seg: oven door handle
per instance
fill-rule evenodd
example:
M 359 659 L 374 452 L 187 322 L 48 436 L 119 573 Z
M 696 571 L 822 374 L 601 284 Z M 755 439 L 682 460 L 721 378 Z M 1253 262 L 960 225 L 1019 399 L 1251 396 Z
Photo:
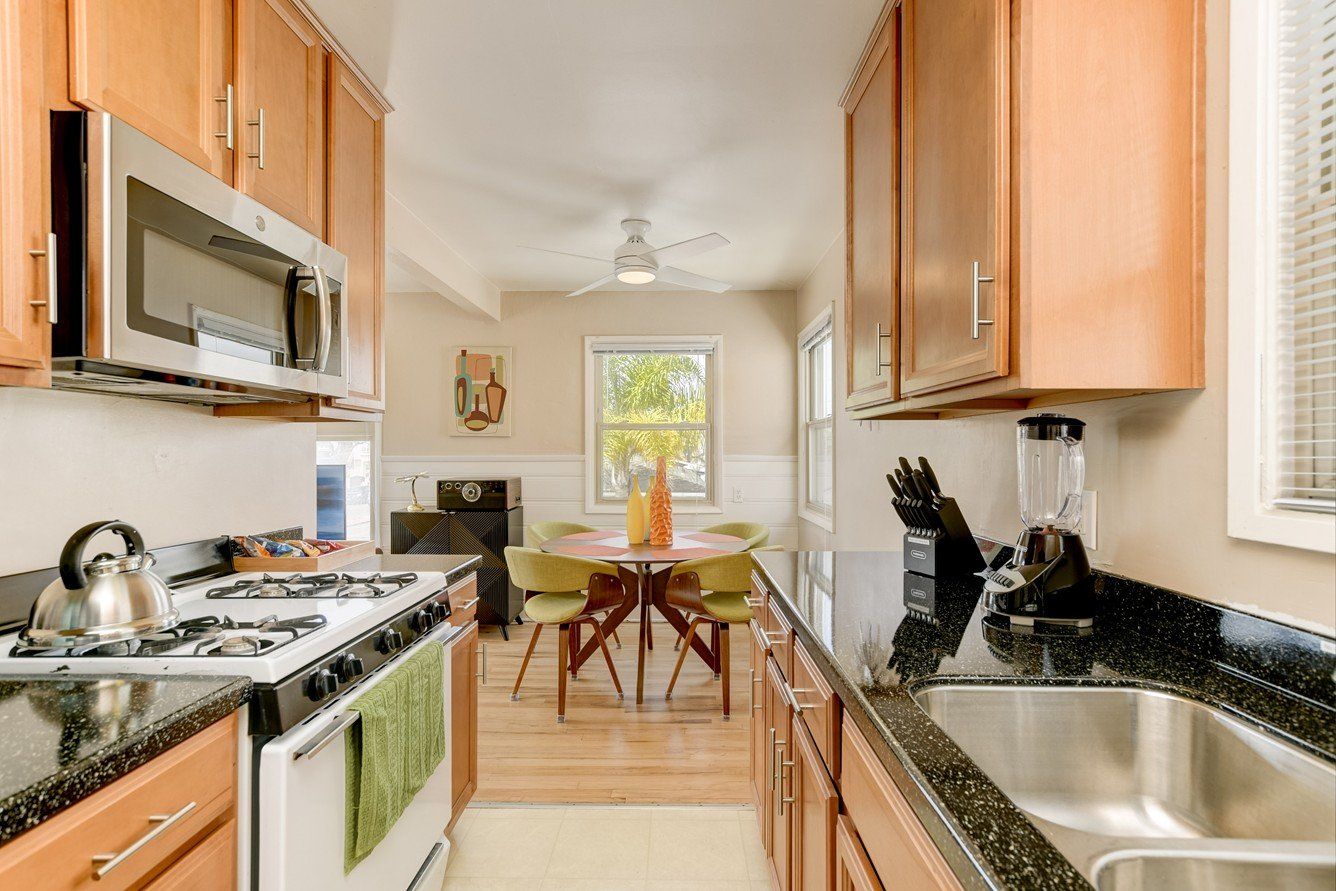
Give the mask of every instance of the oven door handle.
M 345 730 L 360 720 L 360 712 L 345 712 L 331 721 L 324 733 L 302 745 L 294 751 L 292 757 L 294 761 L 304 758 L 312 758 L 326 747 Z

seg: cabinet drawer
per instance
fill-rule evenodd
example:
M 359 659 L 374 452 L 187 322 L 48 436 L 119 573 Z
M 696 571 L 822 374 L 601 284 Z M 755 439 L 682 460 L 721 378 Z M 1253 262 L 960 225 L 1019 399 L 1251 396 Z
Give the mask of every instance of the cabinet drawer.
M 835 779 L 839 779 L 839 725 L 841 706 L 839 699 L 820 673 L 812 659 L 800 642 L 793 643 L 793 658 L 791 683 L 796 699 L 801 706 L 800 716 L 808 729 L 829 774 Z
M 476 617 L 478 600 L 476 575 L 472 575 L 448 590 L 448 594 L 451 610 L 450 623 L 457 626 L 465 626 L 475 621 Z
M 212 828 L 234 816 L 237 717 L 233 715 L 208 728 L 0 849 L 0 888 L 27 887 L 49 889 L 120 889 L 138 887 L 179 857 Z M 93 858 L 105 854 L 121 855 L 123 859 L 96 863 Z M 166 823 L 150 820 L 152 816 L 168 816 Z M 99 868 L 104 872 L 101 881 L 94 877 Z
M 960 889 L 959 884 L 928 834 L 896 787 L 860 730 L 845 715 L 843 722 L 841 751 L 842 771 L 839 787 L 845 808 L 878 875 L 884 877 L 895 877 L 897 886 L 918 889 Z
M 236 878 L 236 819 L 229 819 L 173 864 L 162 874 L 146 886 L 146 891 L 230 891 L 236 887 Z

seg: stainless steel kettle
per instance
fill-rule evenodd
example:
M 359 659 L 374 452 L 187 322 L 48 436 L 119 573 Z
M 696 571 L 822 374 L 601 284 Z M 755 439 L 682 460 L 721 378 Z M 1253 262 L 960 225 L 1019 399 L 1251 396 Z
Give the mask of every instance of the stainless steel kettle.
M 149 569 L 156 560 L 146 551 L 141 535 L 135 528 L 121 521 L 103 521 L 87 525 L 75 533 L 62 549 L 59 567 L 60 578 L 47 586 L 33 604 L 27 627 L 19 634 L 19 645 L 31 649 L 46 649 L 94 646 L 122 641 L 173 628 L 180 618 L 167 585 Z M 118 557 L 103 552 L 85 563 L 82 556 L 87 545 L 96 535 L 108 531 L 117 533 L 126 542 L 127 554 Z

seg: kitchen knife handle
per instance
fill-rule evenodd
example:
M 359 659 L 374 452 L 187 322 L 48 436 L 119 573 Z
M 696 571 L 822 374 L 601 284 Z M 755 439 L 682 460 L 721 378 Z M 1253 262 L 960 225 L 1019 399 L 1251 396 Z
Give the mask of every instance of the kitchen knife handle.
M 942 491 L 939 480 L 925 456 L 920 456 L 918 460 L 920 468 L 928 482 L 933 493 L 937 495 L 941 495 Z
M 889 473 L 885 475 L 888 483 L 896 498 L 903 498 L 903 491 L 896 481 L 894 476 Z

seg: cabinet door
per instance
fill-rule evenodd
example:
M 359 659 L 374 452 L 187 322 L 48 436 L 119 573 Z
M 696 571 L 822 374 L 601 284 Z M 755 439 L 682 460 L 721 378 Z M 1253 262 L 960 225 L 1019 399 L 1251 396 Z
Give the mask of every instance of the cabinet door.
M 328 115 L 327 212 L 326 241 L 348 258 L 348 269 L 343 290 L 346 302 L 344 322 L 349 344 L 346 362 L 348 397 L 334 400 L 334 404 L 355 408 L 380 409 L 384 408 L 382 338 L 384 255 L 383 112 L 343 61 L 331 54 L 329 65 Z
M 758 624 L 754 621 L 748 624 L 751 657 L 749 675 L 750 780 L 757 817 L 763 834 L 766 827 L 765 817 L 769 778 L 767 771 L 768 726 L 765 722 L 764 698 L 764 684 L 766 649 L 763 642 L 765 637 Z
M 903 17 L 905 196 L 906 251 L 901 296 L 901 390 L 905 395 L 939 389 L 1008 373 L 1009 278 L 1008 273 L 1008 73 L 1009 3 L 1005 0 L 905 0 Z
M 900 14 L 897 8 L 887 18 L 846 102 L 846 283 L 845 304 L 847 380 L 847 407 L 854 407 L 892 400 L 897 396 L 897 354 L 896 321 L 899 285 L 899 67 L 898 35 Z
M 450 646 L 451 672 L 451 744 L 453 804 L 450 825 L 454 825 L 476 791 L 478 778 L 477 744 L 478 716 L 478 627 L 475 622 L 464 634 L 454 640 Z
M 70 96 L 76 103 L 114 115 L 224 181 L 233 182 L 233 149 L 237 135 L 234 97 L 229 98 L 232 81 L 232 0 L 70 0 L 68 25 L 70 37 Z
M 317 31 L 289 0 L 237 0 L 238 29 L 237 74 L 239 93 L 238 187 L 261 203 L 320 237 L 324 234 L 324 167 L 325 161 L 324 112 L 325 50 Z
M 846 815 L 840 815 L 837 819 L 835 845 L 835 891 L 882 891 L 883 887 L 858 837 L 851 819 Z
M 767 660 L 765 691 L 765 709 L 769 717 L 772 779 L 772 789 L 768 806 L 770 810 L 770 827 L 766 848 L 779 891 L 787 891 L 791 886 L 790 862 L 792 806 L 789 782 L 793 758 L 791 732 L 792 724 L 789 706 L 783 691 L 784 678 L 777 663 L 772 658 Z
M 792 798 L 792 882 L 795 887 L 804 891 L 817 891 L 834 887 L 835 824 L 839 806 L 838 794 L 815 743 L 801 721 L 795 719 L 793 726 L 792 766 L 786 769 Z
M 47 298 L 48 211 L 46 157 L 46 111 L 43 99 L 43 25 L 41 5 L 27 0 L 0 0 L 0 365 L 11 366 L 13 370 L 0 370 L 0 382 L 48 384 L 50 344 Z

